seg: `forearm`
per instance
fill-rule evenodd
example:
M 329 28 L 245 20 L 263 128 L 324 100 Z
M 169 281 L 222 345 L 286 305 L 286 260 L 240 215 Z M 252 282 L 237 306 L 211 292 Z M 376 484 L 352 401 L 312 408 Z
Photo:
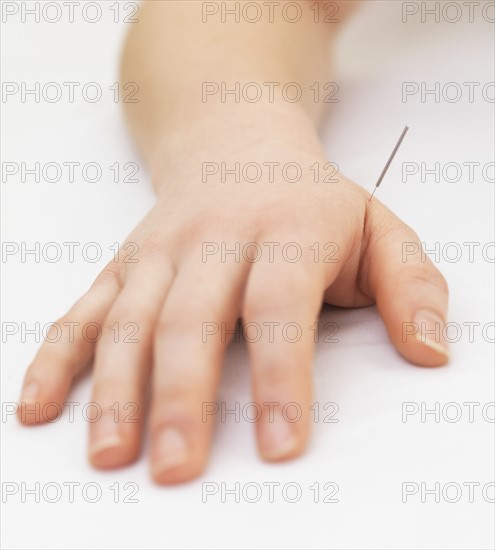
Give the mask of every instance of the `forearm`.
M 270 140 L 270 120 L 285 120 L 289 123 L 310 127 L 319 118 L 322 102 L 316 100 L 312 84 L 323 85 L 330 77 L 332 41 L 351 4 L 347 2 L 338 11 L 339 24 L 325 22 L 323 16 L 315 23 L 314 2 L 300 1 L 302 15 L 298 23 L 290 23 L 282 17 L 264 18 L 253 24 L 241 19 L 237 23 L 233 16 L 222 18 L 205 14 L 203 1 L 145 1 L 140 14 L 139 23 L 134 26 L 128 38 L 123 57 L 122 82 L 135 82 L 140 86 L 138 102 L 126 104 L 129 123 L 142 152 L 153 173 L 158 171 L 169 151 L 179 154 L 186 137 L 191 149 L 204 143 L 206 132 L 210 144 L 237 131 L 254 132 L 253 139 L 257 139 L 257 131 Z M 238 82 L 241 87 L 251 82 L 262 86 L 263 97 L 251 103 L 243 97 L 237 102 L 234 93 L 225 97 L 220 93 L 205 96 L 205 82 L 232 90 Z M 293 81 L 303 93 L 298 101 L 292 103 L 282 94 L 282 87 Z

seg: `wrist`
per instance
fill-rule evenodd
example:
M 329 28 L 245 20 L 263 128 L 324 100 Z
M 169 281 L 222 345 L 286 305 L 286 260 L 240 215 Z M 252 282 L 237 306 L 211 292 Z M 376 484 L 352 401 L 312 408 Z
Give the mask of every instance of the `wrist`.
M 268 105 L 252 104 L 246 106 L 237 104 L 209 106 L 196 112 L 190 111 L 186 116 L 171 120 L 157 142 L 150 160 L 151 177 L 157 194 L 173 180 L 194 184 L 202 182 L 203 164 L 207 163 L 289 162 L 293 160 L 295 153 L 298 157 L 319 158 L 324 159 L 325 155 L 314 124 L 308 114 L 301 105 L 277 103 Z

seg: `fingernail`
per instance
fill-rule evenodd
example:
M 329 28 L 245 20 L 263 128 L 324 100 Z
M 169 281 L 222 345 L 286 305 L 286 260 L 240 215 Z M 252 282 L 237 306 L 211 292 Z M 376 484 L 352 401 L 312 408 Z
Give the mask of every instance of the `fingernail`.
M 297 447 L 297 442 L 292 423 L 286 420 L 279 409 L 274 409 L 271 419 L 267 412 L 262 425 L 260 437 L 260 441 L 263 457 L 269 460 L 275 460 L 284 458 L 291 454 Z
M 91 434 L 91 441 L 89 449 L 89 453 L 93 456 L 103 451 L 123 445 L 123 440 L 118 431 L 118 424 L 111 414 L 109 415 L 103 415 L 94 425 L 93 431 Z
M 21 393 L 21 397 L 20 401 L 26 403 L 30 403 L 34 402 L 39 395 L 40 391 L 40 384 L 36 381 L 29 381 L 23 388 Z
M 155 456 L 154 463 L 152 467 L 152 471 L 155 476 L 184 463 L 188 461 L 189 453 L 187 443 L 183 435 L 177 430 L 173 428 L 166 428 L 158 435 L 155 444 Z
M 417 312 L 414 317 L 414 321 L 418 327 L 418 332 L 416 333 L 416 337 L 422 344 L 426 345 L 437 352 L 448 357 L 449 355 L 447 345 L 442 334 L 445 323 L 443 319 L 434 312 L 425 309 Z

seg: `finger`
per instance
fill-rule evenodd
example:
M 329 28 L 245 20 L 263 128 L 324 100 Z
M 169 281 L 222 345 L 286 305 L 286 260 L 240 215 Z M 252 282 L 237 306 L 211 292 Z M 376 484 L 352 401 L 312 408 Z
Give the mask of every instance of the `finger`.
M 287 263 L 282 260 L 274 263 L 262 262 L 253 266 L 249 279 L 244 300 L 243 312 L 244 334 L 247 341 L 252 368 L 254 399 L 261 414 L 256 425 L 259 449 L 263 458 L 272 461 L 287 459 L 300 454 L 306 446 L 309 432 L 309 409 L 311 405 L 312 391 L 311 374 L 314 349 L 314 327 L 321 305 L 325 284 L 335 278 L 339 267 L 330 268 L 336 272 L 329 277 L 318 264 L 309 262 Z
M 378 310 L 383 319 L 391 340 L 398 351 L 408 360 L 416 364 L 426 366 L 439 366 L 445 364 L 449 357 L 447 344 L 443 336 L 443 329 L 446 323 L 448 304 L 448 289 L 445 279 L 423 252 L 421 243 L 417 235 L 380 203 L 374 199 L 369 205 L 365 235 L 367 244 L 364 262 L 367 275 L 364 279 L 368 288 L 364 291 L 375 297 Z
M 99 275 L 87 293 L 80 298 L 67 314 L 57 321 L 50 329 L 44 342 L 27 371 L 20 399 L 18 417 L 21 422 L 27 424 L 34 424 L 54 419 L 61 414 L 63 403 L 68 393 L 74 377 L 86 367 L 94 354 L 96 334 L 112 304 L 117 297 L 123 276 L 122 269 L 117 263 L 110 263 Z
M 212 431 L 213 423 L 204 419 L 205 408 L 211 407 L 215 402 L 221 367 L 226 349 L 239 314 L 239 305 L 246 268 L 243 264 L 229 263 L 220 265 L 210 262 L 200 264 L 200 269 L 191 261 L 182 266 L 161 314 L 156 333 L 155 342 L 151 416 L 151 469 L 154 479 L 160 483 L 177 483 L 197 476 L 206 466 Z
M 90 433 L 89 454 L 91 462 L 98 468 L 108 468 L 120 466 L 133 461 L 139 454 L 145 407 L 144 400 L 151 369 L 152 355 L 152 337 L 157 318 L 173 279 L 173 268 L 168 259 L 161 254 L 152 256 L 141 256 L 138 264 L 129 269 L 125 286 L 110 311 L 105 321 L 103 333 L 96 352 L 94 375 L 93 401 L 101 415 L 95 422 L 90 423 Z

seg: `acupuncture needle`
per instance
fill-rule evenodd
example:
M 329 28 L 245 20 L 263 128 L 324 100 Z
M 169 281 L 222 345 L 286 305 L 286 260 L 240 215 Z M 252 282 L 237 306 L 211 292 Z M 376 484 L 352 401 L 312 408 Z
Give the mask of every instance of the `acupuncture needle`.
M 406 126 L 403 131 L 396 145 L 385 166 L 380 176 L 370 197 L 369 202 L 370 202 L 385 176 L 404 138 L 410 127 Z

